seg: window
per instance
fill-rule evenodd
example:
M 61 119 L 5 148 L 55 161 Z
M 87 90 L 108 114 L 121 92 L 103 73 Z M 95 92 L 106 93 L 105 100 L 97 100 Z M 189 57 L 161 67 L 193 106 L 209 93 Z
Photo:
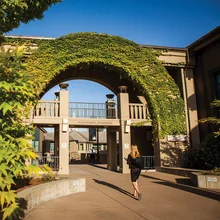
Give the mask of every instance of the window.
M 39 152 L 39 141 L 35 140 L 32 140 L 32 146 L 34 147 L 35 151 L 35 152 Z
M 50 142 L 50 152 L 54 152 L 54 142 Z
M 216 93 L 216 99 L 220 100 L 220 73 L 219 73 L 215 75 L 215 79 Z

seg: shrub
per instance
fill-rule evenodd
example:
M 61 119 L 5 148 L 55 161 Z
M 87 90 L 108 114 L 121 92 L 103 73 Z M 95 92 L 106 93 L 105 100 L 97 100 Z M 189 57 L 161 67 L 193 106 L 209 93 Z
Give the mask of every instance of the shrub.
M 185 158 L 186 158 L 185 162 L 185 166 L 191 168 L 208 170 L 209 169 L 213 169 L 216 167 L 220 167 L 220 134 L 216 132 L 215 132 L 208 135 L 201 144 L 198 149 L 189 149 L 189 150 L 185 152 Z

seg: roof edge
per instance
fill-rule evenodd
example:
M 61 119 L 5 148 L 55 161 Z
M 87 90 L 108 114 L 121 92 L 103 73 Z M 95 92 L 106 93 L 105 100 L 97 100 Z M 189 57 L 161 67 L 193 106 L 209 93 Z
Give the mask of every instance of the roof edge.
M 4 35 L 4 37 L 9 38 L 15 38 L 26 39 L 30 39 L 45 40 L 54 40 L 57 38 L 48 37 L 44 37 L 30 36 L 23 36 L 9 35 Z
M 200 38 L 196 40 L 196 41 L 191 44 L 186 47 L 188 48 L 194 48 L 206 41 L 211 38 L 215 36 L 219 33 L 220 33 L 220 26 L 218 26 L 212 30 Z

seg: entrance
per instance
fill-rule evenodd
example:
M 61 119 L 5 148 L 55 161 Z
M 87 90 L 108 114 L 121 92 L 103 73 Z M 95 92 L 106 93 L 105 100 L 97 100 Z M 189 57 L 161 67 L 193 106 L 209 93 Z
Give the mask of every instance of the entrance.
M 33 115 L 33 123 L 39 127 L 53 127 L 53 138 L 48 140 L 49 135 L 44 133 L 44 138 L 42 148 L 42 158 L 46 157 L 45 161 L 50 161 L 54 168 L 58 169 L 59 173 L 68 174 L 69 170 L 69 164 L 88 163 L 90 158 L 90 151 L 94 146 L 95 154 L 95 163 L 107 164 L 109 170 L 125 173 L 129 171 L 126 162 L 123 158 L 127 156 L 130 151 L 130 147 L 132 142 L 140 145 L 140 151 L 143 156 L 153 156 L 147 146 L 153 145 L 150 139 L 152 136 L 151 122 L 145 123 L 142 127 L 144 128 L 140 136 L 140 128 L 131 128 L 132 123 L 137 123 L 146 120 L 146 116 L 148 111 L 147 105 L 140 101 L 137 103 L 129 103 L 129 95 L 126 86 L 120 87 L 117 96 L 117 100 L 114 100 L 114 94 L 107 94 L 105 103 L 95 103 L 69 102 L 69 92 L 71 89 L 67 83 L 61 83 L 59 86 L 60 91 L 55 93 L 56 96 L 54 100 L 48 101 L 40 100 L 34 110 Z M 51 158 L 48 160 L 48 153 L 50 153 Z M 144 100 L 143 97 L 138 100 Z M 53 151 L 51 147 L 53 145 Z

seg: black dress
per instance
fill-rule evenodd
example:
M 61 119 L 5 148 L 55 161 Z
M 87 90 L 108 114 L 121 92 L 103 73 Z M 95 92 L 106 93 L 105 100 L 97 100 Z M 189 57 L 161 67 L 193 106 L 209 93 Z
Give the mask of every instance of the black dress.
M 129 154 L 128 156 L 127 163 L 129 165 L 130 171 L 131 180 L 132 182 L 136 182 L 138 179 L 140 175 L 141 171 L 142 170 L 133 164 L 134 158 L 131 158 L 133 157 Z

